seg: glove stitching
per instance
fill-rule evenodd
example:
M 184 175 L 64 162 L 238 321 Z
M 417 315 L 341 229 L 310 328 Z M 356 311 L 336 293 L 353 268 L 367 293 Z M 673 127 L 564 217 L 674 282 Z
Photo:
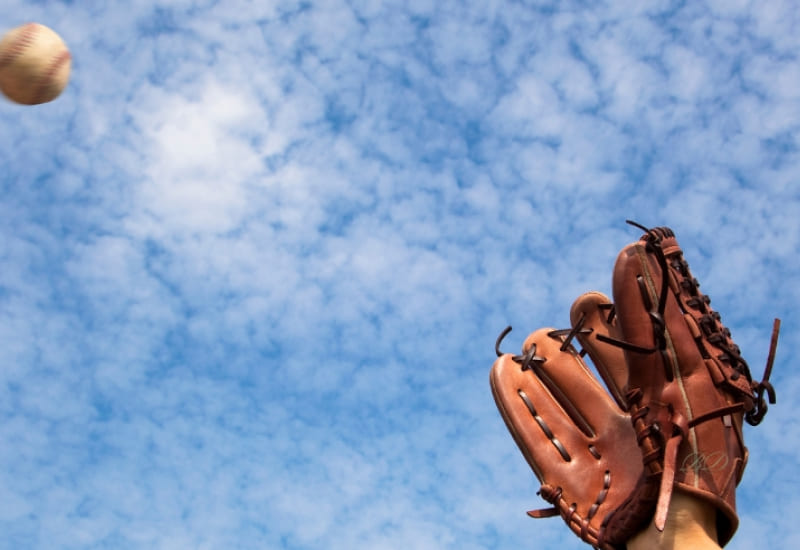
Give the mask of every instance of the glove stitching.
M 555 447 L 565 462 L 571 462 L 571 457 L 560 441 L 555 436 L 543 418 L 539 415 L 530 399 L 524 391 L 520 389 L 518 393 L 525 405 L 537 424 L 541 429 L 545 435 Z

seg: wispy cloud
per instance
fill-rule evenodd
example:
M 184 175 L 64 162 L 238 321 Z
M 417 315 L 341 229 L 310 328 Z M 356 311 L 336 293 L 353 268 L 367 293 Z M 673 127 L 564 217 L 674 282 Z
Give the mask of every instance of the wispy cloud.
M 586 289 L 608 291 L 616 251 L 639 236 L 623 220 L 674 227 L 695 272 L 759 376 L 773 316 L 785 320 L 774 376 L 779 399 L 760 428 L 747 431 L 751 457 L 738 500 L 742 523 L 730 549 L 784 545 L 800 536 L 795 527 L 774 520 L 795 501 L 794 377 L 787 361 L 795 352 L 800 198 L 796 189 L 800 108 L 796 86 L 800 49 L 793 3 L 704 2 L 585 6 L 581 3 L 288 1 L 257 5 L 247 2 L 134 2 L 122 7 L 12 1 L 6 8 L 6 25 L 40 20 L 62 34 L 74 54 L 73 79 L 63 97 L 33 109 L 0 102 L 0 190 L 0 524 L 3 548 L 477 548 L 537 545 L 582 548 L 560 521 L 529 521 L 523 511 L 539 506 L 538 485 L 494 408 L 487 381 L 496 333 L 513 324 L 509 350 L 538 326 L 565 326 L 571 300 Z

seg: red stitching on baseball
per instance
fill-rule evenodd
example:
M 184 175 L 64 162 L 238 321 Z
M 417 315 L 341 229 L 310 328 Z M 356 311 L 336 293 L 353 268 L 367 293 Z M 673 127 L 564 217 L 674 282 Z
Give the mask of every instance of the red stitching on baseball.
M 71 59 L 70 51 L 66 50 L 60 53 L 55 58 L 41 78 L 42 80 L 37 89 L 37 91 L 34 97 L 36 103 L 41 103 L 49 99 L 52 93 L 51 90 L 53 86 L 52 80 L 63 65 Z
M 35 34 L 37 33 L 38 25 L 35 23 L 27 23 L 20 29 L 20 33 L 16 40 L 12 41 L 5 53 L 0 58 L 0 69 L 1 69 L 11 64 L 33 43 Z

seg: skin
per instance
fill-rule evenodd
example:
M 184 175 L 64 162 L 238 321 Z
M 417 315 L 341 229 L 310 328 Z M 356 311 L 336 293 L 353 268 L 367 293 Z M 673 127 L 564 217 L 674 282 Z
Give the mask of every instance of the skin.
M 672 496 L 667 523 L 663 532 L 658 532 L 652 524 L 632 538 L 627 545 L 627 550 L 717 550 L 721 548 L 717 543 L 717 538 L 714 508 L 704 501 L 675 490 Z

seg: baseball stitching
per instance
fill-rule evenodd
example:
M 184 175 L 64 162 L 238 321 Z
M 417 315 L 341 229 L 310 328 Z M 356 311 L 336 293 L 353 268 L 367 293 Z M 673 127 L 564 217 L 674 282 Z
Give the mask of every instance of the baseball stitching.
M 0 57 L 0 70 L 13 63 L 33 42 L 37 31 L 37 23 L 28 23 L 21 28 L 19 36 L 12 42 L 4 53 Z
M 37 89 L 33 100 L 37 103 L 43 102 L 50 97 L 51 93 L 50 89 L 53 85 L 53 78 L 62 66 L 71 59 L 70 51 L 61 51 L 55 58 L 48 68 L 48 70 L 42 75 L 42 79 Z

